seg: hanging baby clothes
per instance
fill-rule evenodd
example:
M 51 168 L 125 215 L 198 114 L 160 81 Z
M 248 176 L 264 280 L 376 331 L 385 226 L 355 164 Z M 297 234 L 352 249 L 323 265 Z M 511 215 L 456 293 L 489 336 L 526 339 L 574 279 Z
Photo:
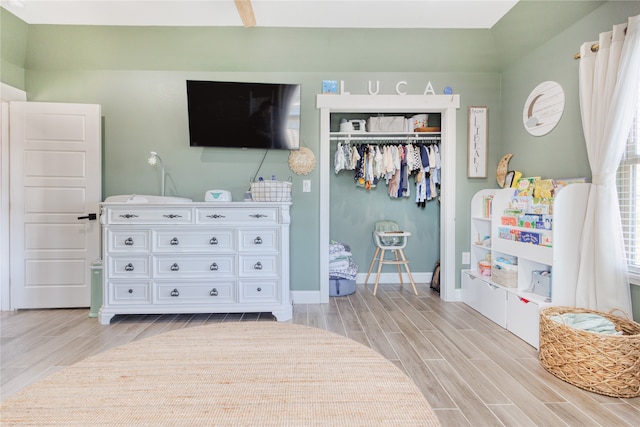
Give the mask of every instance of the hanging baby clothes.
M 422 143 L 420 146 L 422 164 L 424 173 L 425 187 L 425 200 L 431 200 L 431 191 L 429 183 L 430 177 L 430 167 L 428 151 L 428 147 Z
M 344 149 L 342 143 L 338 142 L 337 147 L 334 158 L 334 169 L 336 175 L 341 171 L 347 168 L 347 160 Z
M 398 197 L 410 197 L 409 176 L 409 169 L 407 151 L 407 146 L 402 146 L 401 169 L 401 182 Z
M 334 169 L 336 174 L 344 170 L 353 170 L 356 185 L 365 189 L 372 189 L 376 187 L 379 180 L 384 179 L 388 187 L 388 195 L 392 198 L 411 197 L 411 191 L 410 178 L 414 177 L 416 194 L 415 199 L 418 206 L 425 207 L 425 202 L 437 198 L 440 180 L 440 156 L 438 144 L 408 141 L 404 142 L 390 140 L 383 145 L 372 141 L 355 144 L 348 142 L 338 142 L 334 158 Z
M 358 166 L 361 156 L 357 147 L 356 146 L 352 146 L 350 150 L 350 162 L 349 169 L 351 170 L 355 170 Z
M 354 178 L 356 185 L 364 187 L 366 168 L 367 160 L 365 151 L 363 145 L 358 145 L 354 147 L 357 153 L 357 159 Z
M 415 145 L 412 145 L 413 149 L 413 159 L 414 171 L 419 171 L 423 170 L 422 162 L 420 152 L 420 147 Z
M 433 149 L 433 145 L 428 147 L 428 152 L 430 171 L 430 177 L 429 181 L 430 191 L 430 196 L 429 200 L 435 197 L 436 193 L 435 184 L 435 176 L 436 168 L 435 157 L 435 153 Z
M 370 189 L 376 187 L 377 183 L 377 179 L 375 176 L 375 147 L 371 145 L 367 145 L 365 148 L 367 159 L 367 163 L 365 177 L 365 188 Z
M 400 184 L 400 170 L 396 170 L 396 171 L 391 177 L 388 182 L 388 193 L 389 197 L 396 198 L 397 198 L 398 191 Z
M 440 184 L 441 182 L 441 158 L 439 150 L 439 146 L 436 144 L 434 144 L 435 157 L 436 167 L 436 184 Z
M 394 148 L 396 147 L 387 144 L 384 148 L 384 155 L 383 153 L 384 161 L 384 175 L 386 183 L 388 184 L 392 177 L 395 171 L 394 160 L 393 161 L 394 155 Z
M 427 183 L 425 177 L 425 173 L 423 169 L 417 173 L 415 180 L 416 182 L 416 201 L 417 205 L 424 208 L 426 206 L 427 194 Z
M 377 182 L 383 175 L 384 173 L 384 163 L 382 151 L 381 152 L 380 146 L 375 146 L 375 154 L 374 159 L 375 170 L 374 174 Z

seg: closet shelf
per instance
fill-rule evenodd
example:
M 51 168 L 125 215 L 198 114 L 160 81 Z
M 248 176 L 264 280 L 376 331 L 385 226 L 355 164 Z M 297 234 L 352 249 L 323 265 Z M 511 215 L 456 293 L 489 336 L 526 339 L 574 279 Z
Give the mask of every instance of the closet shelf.
M 380 133 L 358 132 L 330 132 L 330 140 L 355 141 L 374 141 L 397 140 L 401 139 L 408 141 L 441 141 L 441 132 L 408 132 Z

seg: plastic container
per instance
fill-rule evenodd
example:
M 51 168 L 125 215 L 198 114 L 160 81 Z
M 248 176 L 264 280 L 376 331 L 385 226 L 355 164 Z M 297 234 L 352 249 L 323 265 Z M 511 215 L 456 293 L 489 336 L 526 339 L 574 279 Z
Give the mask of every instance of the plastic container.
M 491 276 L 491 274 L 492 266 L 490 261 L 479 261 L 478 264 L 478 272 L 483 276 Z
M 90 308 L 89 317 L 98 317 L 98 313 L 103 301 L 103 283 L 102 285 L 103 277 L 103 265 L 102 260 L 97 259 L 91 263 L 91 304 Z
M 329 292 L 330 296 L 342 296 L 349 295 L 354 293 L 356 289 L 356 284 L 355 279 L 353 280 L 341 278 L 342 279 L 330 279 L 330 285 Z

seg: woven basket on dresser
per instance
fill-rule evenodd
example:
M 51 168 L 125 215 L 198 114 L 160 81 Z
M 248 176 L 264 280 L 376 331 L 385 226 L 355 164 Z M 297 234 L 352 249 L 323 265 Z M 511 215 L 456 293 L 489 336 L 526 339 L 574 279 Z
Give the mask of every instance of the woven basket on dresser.
M 640 324 L 626 318 L 603 312 L 573 307 L 553 306 L 542 309 L 540 315 L 540 336 L 539 357 L 542 367 L 562 380 L 589 391 L 610 396 L 627 398 L 640 396 Z M 617 330 L 623 332 L 623 335 L 609 335 L 585 331 L 556 322 L 551 317 L 567 313 L 583 313 L 598 314 L 613 322 Z

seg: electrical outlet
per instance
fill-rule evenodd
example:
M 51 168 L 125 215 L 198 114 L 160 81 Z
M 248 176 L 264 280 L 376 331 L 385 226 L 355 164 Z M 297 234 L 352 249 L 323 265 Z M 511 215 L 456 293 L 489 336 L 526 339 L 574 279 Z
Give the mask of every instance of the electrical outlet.
M 462 264 L 463 264 L 467 265 L 470 264 L 470 252 L 463 252 L 462 255 Z
M 311 180 L 303 180 L 303 192 L 311 192 Z

